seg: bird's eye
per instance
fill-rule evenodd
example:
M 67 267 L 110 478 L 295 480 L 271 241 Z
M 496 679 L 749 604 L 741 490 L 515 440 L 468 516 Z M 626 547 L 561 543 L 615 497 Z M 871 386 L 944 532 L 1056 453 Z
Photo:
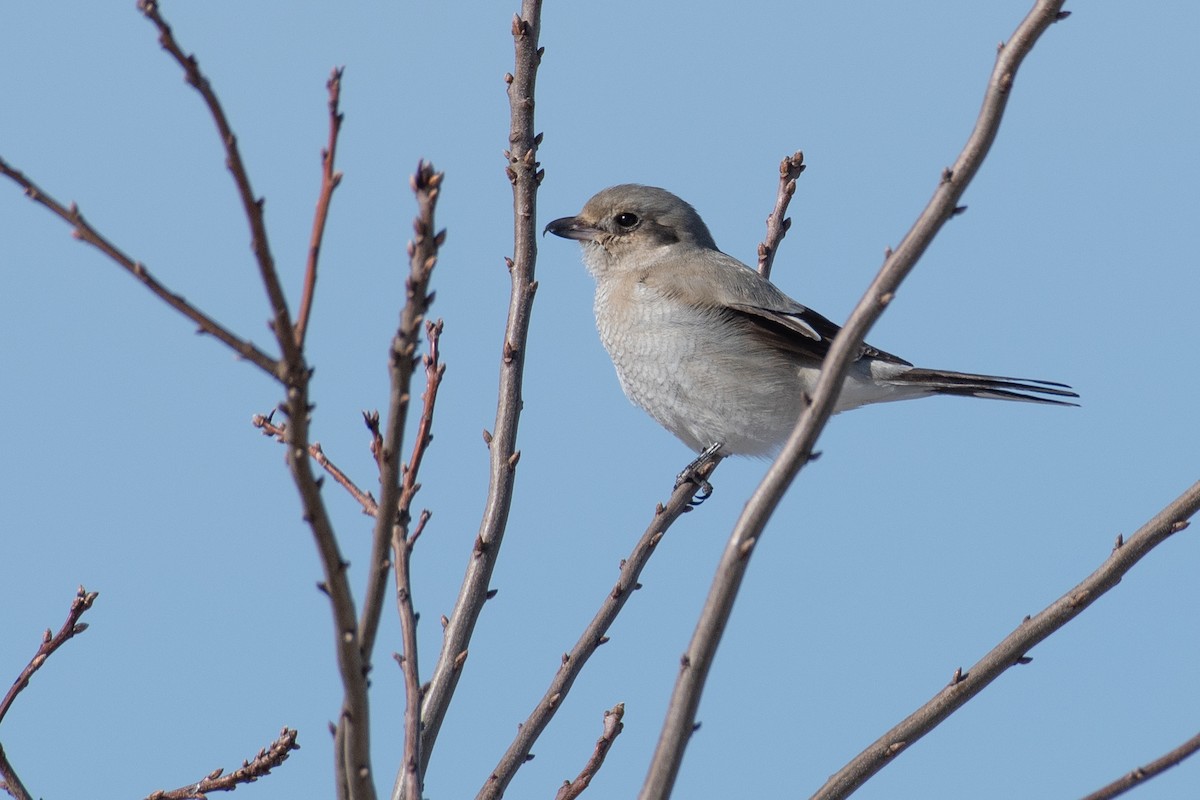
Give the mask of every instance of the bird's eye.
M 631 229 L 635 227 L 640 220 L 636 214 L 629 212 L 623 212 L 616 215 L 614 219 L 618 226 L 625 229 Z

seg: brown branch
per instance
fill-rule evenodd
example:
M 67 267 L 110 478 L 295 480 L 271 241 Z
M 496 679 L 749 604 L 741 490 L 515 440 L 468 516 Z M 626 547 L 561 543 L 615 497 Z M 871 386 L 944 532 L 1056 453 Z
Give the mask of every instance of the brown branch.
M 0 721 L 2 721 L 22 691 L 27 688 L 33 676 L 59 648 L 76 635 L 87 630 L 88 625 L 79 621 L 83 614 L 90 609 L 98 596 L 98 592 L 88 592 L 80 585 L 72 602 L 65 621 L 56 634 L 47 629 L 36 652 L 17 677 L 0 703 Z M 3 780 L 1 787 L 17 800 L 32 800 L 32 796 L 21 781 L 2 746 L 0 746 L 0 776 Z
M 157 0 L 139 0 L 138 9 L 158 28 L 160 46 L 174 58 L 184 71 L 187 83 L 197 90 L 203 99 L 217 128 L 226 153 L 226 165 L 234 180 L 250 228 L 251 244 L 273 313 L 272 329 L 280 345 L 284 363 L 291 371 L 299 368 L 301 363 L 300 350 L 297 345 L 286 300 L 275 267 L 268 240 L 262 211 L 264 200 L 255 196 L 232 129 L 220 103 L 208 80 L 200 70 L 195 56 L 185 54 L 175 39 L 170 27 L 159 12 Z
M 1122 794 L 1173 767 L 1200 750 L 1200 733 L 1161 757 L 1141 767 L 1135 769 L 1119 779 L 1086 796 L 1081 800 L 1110 800 Z
M 422 512 L 414 532 L 409 536 L 408 529 L 411 518 L 411 503 L 420 487 L 417 479 L 424 455 L 432 439 L 432 425 L 438 390 L 446 367 L 440 363 L 439 343 L 443 321 L 425 323 L 430 350 L 424 357 L 426 384 L 422 412 L 409 463 L 404 467 L 400 493 L 398 521 L 393 530 L 392 546 L 396 569 L 395 573 L 397 605 L 403 645 L 402 669 L 405 688 L 404 745 L 399 781 L 405 784 L 405 791 L 409 797 L 421 798 L 423 779 L 420 754 L 421 740 L 421 686 L 418 661 L 417 618 L 413 602 L 410 564 L 413 547 L 423 531 L 431 515 L 427 509 Z
M 378 505 L 371 493 L 361 490 L 351 478 L 347 475 L 328 458 L 319 442 L 314 442 L 308 446 L 309 455 L 332 477 L 349 492 L 354 499 L 362 506 L 364 514 L 374 517 L 377 513 Z M 274 424 L 273 413 L 269 415 L 256 414 L 252 418 L 252 424 L 266 435 L 275 438 L 278 443 L 286 442 L 287 428 L 286 424 Z
M 16 800 L 33 800 L 32 795 L 21 781 L 15 770 L 9 761 L 2 745 L 0 745 L 0 779 L 0 787 Z
M 445 372 L 445 365 L 440 362 L 439 341 L 445 323 L 440 319 L 435 322 L 425 322 L 429 351 L 423 358 L 426 375 L 426 388 L 423 397 L 423 407 L 410 459 L 402 470 L 402 481 L 399 505 L 401 526 L 406 527 L 410 517 L 411 503 L 420 487 L 417 479 L 424 455 L 432 439 L 432 425 L 438 390 Z
M 423 776 L 421 769 L 421 692 L 416 631 L 417 618 L 412 598 L 411 556 L 414 543 L 429 519 L 429 511 L 423 511 L 414 534 L 411 538 L 399 533 L 395 536 L 393 555 L 395 562 L 396 599 L 401 627 L 403 655 L 397 656 L 403 675 L 405 691 L 404 734 L 403 754 L 397 780 L 409 797 L 422 798 Z
M 288 389 L 283 409 L 287 415 L 287 463 L 302 502 L 304 517 L 312 532 L 324 573 L 323 587 L 330 599 L 334 622 L 335 651 L 344 693 L 338 724 L 337 785 L 345 787 L 351 800 L 375 800 L 375 791 L 371 766 L 369 711 L 367 680 L 370 647 L 365 647 L 346 573 L 347 567 L 313 473 L 309 453 L 309 381 L 311 375 L 297 341 L 296 333 L 270 250 L 262 211 L 264 202 L 254 195 L 235 137 L 221 105 L 193 55 L 185 55 L 158 10 L 157 0 L 139 0 L 139 9 L 158 28 L 160 44 L 184 70 L 186 81 L 200 93 L 218 130 L 226 155 L 226 164 L 237 188 L 250 230 L 252 248 L 272 311 L 271 326 L 282 353 L 281 378 Z
M 65 621 L 57 633 L 52 635 L 49 629 L 44 632 L 42 641 L 36 652 L 14 682 L 0 703 L 0 722 L 5 717 L 17 697 L 28 685 L 32 677 L 45 663 L 50 656 L 69 640 L 87 629 L 87 624 L 79 622 L 83 614 L 90 609 L 98 596 L 98 592 L 88 592 L 80 585 L 72 602 Z
M 303 351 L 314 295 L 319 255 L 333 193 L 342 180 L 342 173 L 334 171 L 337 140 L 344 117 L 339 110 L 341 79 L 344 68 L 334 68 L 327 84 L 330 121 L 328 143 L 321 153 L 322 169 L 322 181 L 314 218 L 301 300 L 295 326 L 295 340 L 298 348 Z
M 536 245 L 536 193 L 544 174 L 535 156 L 542 137 L 534 130 L 534 97 L 536 74 L 542 53 L 539 43 L 541 0 L 522 0 L 522 10 L 511 22 L 515 46 L 515 72 L 506 76 L 511 112 L 507 173 L 513 188 L 514 212 L 514 254 L 508 263 L 511 280 L 510 303 L 502 347 L 497 412 L 494 435 L 490 435 L 490 478 L 485 510 L 455 606 L 444 631 L 443 644 L 422 703 L 421 774 L 425 770 L 464 665 L 473 631 L 489 592 L 489 584 L 506 528 L 519 456 L 515 445 L 522 403 L 522 381 L 532 303 L 537 286 L 535 279 Z M 400 775 L 392 798 L 405 797 Z
M 273 377 L 280 378 L 281 366 L 276 359 L 260 350 L 250 341 L 241 339 L 213 319 L 159 282 L 142 263 L 131 258 L 89 224 L 73 202 L 68 208 L 42 190 L 22 173 L 0 158 L 0 172 L 22 187 L 27 197 L 43 206 L 73 227 L 73 237 L 93 246 L 126 270 L 155 295 L 196 324 L 199 333 L 212 335 L 235 352 L 239 356 L 252 363 Z
M 695 719 L 703 687 L 752 554 L 773 511 L 803 465 L 811 460 L 816 440 L 832 412 L 847 369 L 858 354 L 866 334 L 940 229 L 959 209 L 958 202 L 994 142 L 1018 66 L 1043 32 L 1059 18 L 1063 0 L 1039 0 L 1017 29 L 1009 43 L 1000 50 L 976 125 L 953 167 L 945 171 L 932 199 L 895 251 L 888 255 L 882 268 L 832 344 L 824 362 L 810 405 L 805 409 L 783 449 L 744 508 L 721 557 L 711 589 L 683 659 L 656 750 L 640 796 L 644 800 L 661 800 L 670 796 Z
M 951 683 L 924 705 L 881 737 L 831 777 L 812 800 L 831 800 L 848 796 L 901 752 L 935 727 L 1013 665 L 1027 662 L 1028 651 L 1072 620 L 1102 595 L 1117 585 L 1125 574 L 1150 551 L 1171 536 L 1187 527 L 1186 520 L 1200 510 L 1200 482 L 1197 482 L 1138 530 L 1129 540 L 1119 544 L 1101 566 L 1084 580 L 1038 614 L 1026 619 L 1001 642 L 966 672 L 957 671 Z
M 573 800 L 581 795 L 602 765 L 609 749 L 623 729 L 624 704 L 620 703 L 604 713 L 603 733 L 597 741 L 592 755 L 582 770 L 574 781 L 565 781 L 556 795 L 555 800 Z
M 218 768 L 197 782 L 171 791 L 158 790 L 147 796 L 145 800 L 204 800 L 207 793 L 219 791 L 232 791 L 240 785 L 252 783 L 265 776 L 285 761 L 293 750 L 298 750 L 300 746 L 297 742 L 297 731 L 285 727 L 277 738 L 268 747 L 261 750 L 252 760 L 244 761 L 241 768 L 226 774 L 222 768 Z
M 346 790 L 347 800 L 375 800 L 376 796 L 371 765 L 369 705 L 367 676 L 369 663 L 360 644 L 361 638 L 347 575 L 348 563 L 342 558 L 334 530 L 320 493 L 321 483 L 314 477 L 308 451 L 308 372 L 292 373 L 298 382 L 289 388 L 286 409 L 289 419 L 287 430 L 287 462 L 300 495 L 305 519 L 311 530 L 324 573 L 324 580 L 320 587 L 329 597 L 334 620 L 335 653 L 343 686 L 342 706 L 336 728 L 335 785 Z
M 627 559 L 622 560 L 618 580 L 603 600 L 599 609 L 570 652 L 564 655 L 560 665 L 544 695 L 526 720 L 519 726 L 516 736 L 478 794 L 476 800 L 496 800 L 502 796 L 519 768 L 528 761 L 533 746 L 560 707 L 586 663 L 599 647 L 608 641 L 607 632 L 634 591 L 640 587 L 639 577 L 666 531 L 684 513 L 690 510 L 697 483 L 686 481 L 675 488 L 667 504 L 657 508 L 651 521 Z M 717 457 L 698 469 L 692 479 L 696 481 L 706 481 L 721 459 Z
M 758 271 L 764 278 L 769 278 L 776 253 L 780 243 L 790 228 L 792 220 L 786 216 L 787 209 L 796 189 L 796 180 L 805 169 L 802 152 L 798 151 L 780 161 L 779 182 L 775 206 L 767 219 L 767 236 L 757 248 L 758 261 L 757 266 Z
M 428 289 L 432 271 L 437 262 L 438 249 L 445 240 L 445 230 L 435 233 L 434 214 L 444 174 L 435 171 L 432 165 L 421 161 L 409 182 L 419 204 L 414 224 L 414 236 L 407 246 L 411 272 L 406 282 L 406 302 L 401 311 L 398 329 L 390 345 L 389 358 L 390 387 L 386 434 L 377 441 L 374 449 L 380 468 L 380 499 L 373 534 L 369 575 L 360 624 L 364 659 L 370 661 L 386 594 L 387 576 L 391 566 L 390 552 L 398 523 L 403 466 L 401 460 L 404 432 L 410 400 L 411 379 L 417 362 L 416 354 L 426 313 L 435 296 Z M 378 436 L 378 421 L 376 416 L 374 433 Z

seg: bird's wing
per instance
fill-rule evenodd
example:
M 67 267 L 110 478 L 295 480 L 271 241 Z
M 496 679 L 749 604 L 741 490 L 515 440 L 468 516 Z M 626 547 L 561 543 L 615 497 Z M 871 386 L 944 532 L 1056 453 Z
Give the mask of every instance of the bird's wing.
M 821 361 L 828 352 L 833 340 L 841 328 L 827 318 L 792 299 L 755 271 L 728 255 L 711 250 L 705 261 L 716 277 L 717 299 L 731 316 L 752 326 L 768 336 L 769 341 L 784 350 Z M 900 365 L 911 366 L 910 362 L 864 343 L 859 350 L 858 358 L 876 359 Z

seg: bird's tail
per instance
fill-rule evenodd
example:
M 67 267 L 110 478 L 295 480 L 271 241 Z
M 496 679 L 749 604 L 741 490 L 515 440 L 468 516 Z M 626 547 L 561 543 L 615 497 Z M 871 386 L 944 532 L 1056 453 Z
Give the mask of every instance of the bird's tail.
M 1071 406 L 1078 406 L 1078 403 L 1057 399 L 1058 397 L 1075 398 L 1080 396 L 1067 385 L 1061 383 L 997 376 L 992 376 L 918 368 L 913 368 L 894 378 L 894 382 L 921 387 L 931 393 Z

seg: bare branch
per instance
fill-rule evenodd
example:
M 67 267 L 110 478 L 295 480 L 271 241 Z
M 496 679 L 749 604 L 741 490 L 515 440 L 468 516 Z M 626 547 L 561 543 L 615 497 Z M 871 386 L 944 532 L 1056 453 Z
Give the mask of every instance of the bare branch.
M 39 648 L 14 682 L 0 703 L 0 722 L 5 717 L 17 697 L 28 685 L 32 677 L 55 651 L 77 634 L 81 633 L 87 629 L 87 624 L 78 622 L 83 614 L 90 609 L 98 596 L 98 592 L 88 592 L 80 585 L 72 602 L 65 621 L 56 634 L 52 635 L 48 628 L 45 632 Z
M 379 508 L 374 529 L 368 584 L 364 601 L 361 624 L 364 659 L 370 661 L 386 593 L 388 572 L 391 566 L 390 554 L 398 520 L 402 471 L 401 454 L 410 399 L 411 380 L 417 361 L 416 354 L 426 313 L 434 297 L 428 290 L 430 278 L 437 261 L 438 249 L 445 239 L 445 231 L 435 232 L 434 214 L 444 174 L 436 172 L 432 165 L 422 161 L 409 181 L 419 206 L 413 225 L 415 235 L 408 245 L 410 274 L 406 282 L 406 302 L 401 311 L 398 329 L 390 345 L 389 356 L 390 387 L 386 435 L 376 441 L 375 453 L 380 469 L 380 489 Z M 372 433 L 378 435 L 377 419 Z
M 515 73 L 506 76 L 511 112 L 507 173 L 514 189 L 514 255 L 508 262 L 512 284 L 509 309 L 501 353 L 499 397 L 495 427 L 490 443 L 490 484 L 484 514 L 456 603 L 445 629 L 442 648 L 424 696 L 422 708 L 423 736 L 421 748 L 421 774 L 425 770 L 467 656 L 469 641 L 488 595 L 490 579 L 497 559 L 509 513 L 519 453 L 515 445 L 522 403 L 521 388 L 530 316 L 537 285 L 535 280 L 536 244 L 536 192 L 544 174 L 535 156 L 542 136 L 534 131 L 534 94 L 537 68 L 543 51 L 539 46 L 541 0 L 523 0 L 521 14 L 513 19 L 512 30 L 515 46 Z M 392 798 L 405 797 L 400 775 Z
M 433 439 L 432 432 L 433 417 L 439 388 L 445 372 L 445 365 L 440 362 L 439 344 L 444 322 L 440 319 L 435 322 L 425 322 L 425 328 L 429 344 L 429 351 L 423 358 L 426 374 L 426 387 L 423 397 L 423 407 L 410 459 L 402 471 L 402 483 L 399 502 L 400 526 L 405 534 L 408 523 L 411 518 L 411 503 L 421 486 L 417 481 L 424 455 Z
M 79 621 L 84 613 L 90 609 L 98 596 L 98 592 L 88 592 L 80 585 L 72 602 L 65 621 L 57 633 L 52 635 L 49 629 L 45 631 L 37 651 L 20 673 L 0 703 L 0 722 L 4 718 L 21 692 L 28 686 L 32 677 L 46 662 L 50 656 L 69 640 L 87 629 L 87 624 Z M 0 776 L 3 780 L 1 787 L 17 800 L 32 800 L 32 796 L 21 781 L 2 746 L 0 746 Z
M 533 746 L 560 707 L 584 666 L 600 645 L 608 641 L 607 632 L 627 601 L 639 586 L 639 577 L 666 531 L 689 508 L 697 486 L 687 480 L 675 488 L 667 504 L 656 509 L 653 518 L 627 559 L 622 560 L 618 581 L 606 595 L 599 609 L 570 652 L 565 655 L 551 683 L 542 698 L 526 720 L 518 728 L 517 735 L 478 794 L 476 800 L 499 800 L 521 765 L 527 762 Z M 706 481 L 720 460 L 719 456 L 701 466 L 693 478 L 698 481 Z
M 965 673 L 959 670 L 950 684 L 914 713 L 886 733 L 835 774 L 813 796 L 813 800 L 832 800 L 848 796 L 901 752 L 935 727 L 1013 665 L 1027 662 L 1028 651 L 1072 620 L 1102 595 L 1115 586 L 1130 569 L 1155 547 L 1189 524 L 1185 521 L 1200 509 L 1200 482 L 1197 482 L 1143 526 L 1121 546 L 1114 549 L 1102 565 L 1088 577 L 1034 617 L 1028 618 Z
M 218 791 L 234 791 L 239 785 L 253 783 L 279 766 L 289 757 L 291 751 L 299 749 L 296 730 L 284 727 L 278 738 L 266 748 L 260 750 L 252 760 L 244 761 L 242 767 L 230 773 L 225 773 L 220 767 L 195 783 L 170 791 L 159 790 L 147 796 L 145 800 L 205 800 L 206 794 Z
M 959 199 L 981 165 L 997 132 L 1018 66 L 1043 32 L 1058 19 L 1063 0 L 1039 0 L 1017 29 L 1011 41 L 1000 50 L 976 125 L 953 168 L 945 171 L 932 199 L 895 251 L 890 255 L 834 342 L 824 362 L 812 401 L 802 414 L 783 449 L 748 502 L 729 539 L 695 631 L 682 663 L 660 738 L 640 797 L 644 800 L 662 800 L 670 795 L 695 718 L 703 686 L 750 558 L 771 514 L 800 469 L 811 459 L 815 443 L 833 409 L 847 369 L 856 356 L 869 328 L 880 316 L 906 275 L 911 271 L 942 225 L 956 213 Z
M 798 151 L 780 161 L 779 182 L 775 206 L 767 219 L 767 235 L 763 242 L 759 244 L 757 251 L 758 259 L 757 268 L 762 277 L 769 278 L 774 259 L 780 243 L 790 228 L 792 219 L 786 217 L 787 208 L 796 190 L 796 180 L 806 167 L 803 161 L 803 153 Z
M 301 300 L 295 326 L 295 340 L 298 348 L 303 351 L 314 295 L 319 255 L 333 192 L 341 182 L 342 174 L 334 170 L 337 143 L 343 117 L 339 110 L 341 79 L 344 68 L 334 68 L 326 85 L 329 96 L 329 112 L 330 118 L 328 144 L 321 154 L 322 166 L 322 181 L 314 218 Z
M 286 430 L 287 463 L 301 498 L 305 519 L 311 530 L 324 571 L 324 581 L 320 586 L 329 597 L 334 619 L 335 652 L 343 687 L 343 699 L 335 739 L 341 745 L 336 754 L 335 782 L 337 786 L 347 788 L 349 800 L 372 800 L 376 797 L 371 766 L 369 704 L 367 690 L 368 661 L 362 648 L 354 602 L 347 576 L 348 564 L 342 556 L 332 524 L 320 493 L 321 484 L 314 476 L 308 450 L 309 411 L 308 392 L 308 370 L 288 373 L 294 382 L 289 388 L 285 408 L 289 420 Z
M 426 331 L 429 342 L 429 352 L 424 358 L 426 385 L 422 412 L 411 456 L 403 471 L 398 522 L 393 528 L 392 547 L 396 567 L 395 574 L 397 604 L 403 644 L 403 657 L 401 661 L 405 687 L 404 748 L 399 780 L 404 784 L 408 797 L 421 798 L 423 778 L 421 770 L 421 684 L 418 665 L 417 620 L 412 598 L 410 563 L 413 546 L 423 531 L 431 515 L 428 510 L 422 511 L 415 531 L 409 536 L 408 528 L 411 517 L 411 503 L 420 487 L 417 479 L 424 455 L 432 439 L 432 424 L 437 395 L 445 369 L 439 358 L 439 342 L 443 324 L 440 319 L 436 323 L 426 322 Z
M 1135 769 L 1121 778 L 1086 796 L 1081 800 L 1109 800 L 1118 796 L 1173 767 L 1200 750 L 1200 733 L 1161 757 L 1141 767 Z
M 32 796 L 22 782 L 9 761 L 2 745 L 0 745 L 0 779 L 0 787 L 16 800 L 33 800 Z
M 157 0 L 139 0 L 138 9 L 158 28 L 160 44 L 184 70 L 187 83 L 199 92 L 210 112 L 226 152 L 226 164 L 234 180 L 250 228 L 251 244 L 273 313 L 272 329 L 280 345 L 284 363 L 292 370 L 300 366 L 300 350 L 296 342 L 289 311 L 269 247 L 262 210 L 264 201 L 253 194 L 247 171 L 240 155 L 235 136 L 218 99 L 207 79 L 200 70 L 195 55 L 186 55 L 175 40 L 171 29 L 159 12 Z
M 309 453 L 319 465 L 350 493 L 353 498 L 362 506 L 364 514 L 374 517 L 378 512 L 378 505 L 371 494 L 362 490 L 338 467 L 326 456 L 319 442 L 314 442 L 309 447 Z
M 611 709 L 605 712 L 603 733 L 597 741 L 592 755 L 581 772 L 574 781 L 565 781 L 556 795 L 555 800 L 573 800 L 581 795 L 600 768 L 615 739 L 623 729 L 624 703 L 619 703 Z
M 195 323 L 199 333 L 210 334 L 234 351 L 239 356 L 254 364 L 268 374 L 276 378 L 280 378 L 281 366 L 276 359 L 260 350 L 250 341 L 241 339 L 213 319 L 161 284 L 142 263 L 132 259 L 88 223 L 74 202 L 67 208 L 42 190 L 22 173 L 0 158 L 0 172 L 21 186 L 30 199 L 42 205 L 73 227 L 72 235 L 77 239 L 95 247 L 131 274 L 155 295 Z
M 338 467 L 329 459 L 319 442 L 314 442 L 308 446 L 309 455 L 332 477 L 349 492 L 362 507 L 365 515 L 374 517 L 377 513 L 378 505 L 371 494 L 362 490 Z M 252 418 L 252 424 L 261 430 L 263 434 L 274 438 L 280 443 L 286 442 L 286 425 L 273 423 L 273 414 L 269 415 L 256 414 Z

